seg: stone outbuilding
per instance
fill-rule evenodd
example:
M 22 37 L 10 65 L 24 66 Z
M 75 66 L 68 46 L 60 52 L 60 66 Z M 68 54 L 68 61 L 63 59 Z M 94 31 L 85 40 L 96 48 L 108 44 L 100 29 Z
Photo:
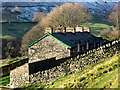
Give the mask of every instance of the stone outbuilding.
M 47 70 L 56 66 L 60 64 L 61 63 L 65 62 L 66 60 L 70 60 L 69 58 L 73 57 L 79 54 L 85 53 L 89 50 L 102 46 L 102 39 L 101 37 L 97 37 L 91 34 L 90 32 L 90 28 L 88 27 L 78 27 L 74 28 L 70 27 L 61 27 L 61 26 L 57 28 L 46 28 L 45 33 L 46 34 L 28 46 L 28 50 L 29 60 L 27 60 L 27 63 L 23 63 L 23 65 L 17 67 L 13 70 L 10 71 L 10 83 L 11 87 L 15 87 L 13 88 L 19 87 L 25 85 L 30 82 L 32 82 L 32 79 L 31 81 L 29 75 L 34 75 L 34 73 L 38 73 L 36 72 Z
M 45 31 L 46 34 L 28 46 L 29 62 L 30 63 L 32 63 L 38 61 L 47 59 L 56 57 L 56 59 L 67 58 L 65 57 L 75 56 L 79 54 L 80 54 L 84 53 L 91 49 L 96 48 L 100 46 L 102 46 L 102 39 L 101 37 L 97 37 L 90 33 L 90 28 L 88 27 L 78 27 L 78 26 L 75 28 L 69 27 L 65 28 L 65 26 L 62 30 L 62 28 L 54 30 L 53 28 L 47 28 Z

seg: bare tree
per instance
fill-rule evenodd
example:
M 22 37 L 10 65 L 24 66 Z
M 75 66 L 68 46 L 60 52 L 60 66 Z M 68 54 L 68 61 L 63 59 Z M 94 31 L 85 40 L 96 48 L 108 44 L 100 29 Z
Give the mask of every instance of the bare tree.
M 72 26 L 76 27 L 79 23 L 80 24 L 86 20 L 91 19 L 92 16 L 91 15 L 88 11 L 86 7 L 81 4 L 66 3 L 61 6 L 56 6 L 54 10 L 50 12 L 50 14 L 45 17 L 44 17 L 39 21 L 37 25 L 36 25 L 22 37 L 22 41 L 21 50 L 20 49 L 21 54 L 26 55 L 27 53 L 27 46 L 42 36 L 44 33 L 45 28 L 49 26 L 54 27 L 61 25 L 64 26 Z
M 119 35 L 120 31 L 120 30 L 117 30 L 117 27 L 111 26 L 111 28 L 108 28 L 101 31 L 100 34 L 104 39 L 107 39 L 112 40 L 120 38 L 120 33 Z
M 118 31 L 120 26 L 119 20 L 120 22 L 120 3 L 117 3 L 112 10 L 108 18 L 108 21 L 112 23 L 117 26 Z
M 34 22 L 39 22 L 42 18 L 46 16 L 45 12 L 36 12 L 35 11 L 34 16 L 32 20 Z
M 27 32 L 22 38 L 22 40 L 21 44 L 20 53 L 23 55 L 27 55 L 27 48 L 28 50 L 27 46 L 32 43 L 36 40 L 40 38 L 43 34 L 44 29 L 41 25 L 37 25 L 33 27 L 32 28 L 32 29 Z
M 48 23 L 47 24 L 48 26 L 52 26 L 55 27 L 59 25 L 66 26 L 72 26 L 74 27 L 78 25 L 79 24 L 80 24 L 85 21 L 92 18 L 92 15 L 89 13 L 87 8 L 83 5 L 79 3 L 76 4 L 72 3 L 66 3 L 60 6 L 56 6 L 54 10 L 50 12 L 50 14 L 45 18 L 49 19 L 47 21 Z

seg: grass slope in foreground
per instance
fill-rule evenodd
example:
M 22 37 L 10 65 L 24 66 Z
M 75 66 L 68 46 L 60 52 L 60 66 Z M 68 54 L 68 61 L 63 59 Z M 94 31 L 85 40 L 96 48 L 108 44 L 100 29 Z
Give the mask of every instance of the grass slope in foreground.
M 37 82 L 37 84 L 29 84 L 23 87 L 26 88 L 32 89 L 39 88 L 118 88 L 118 71 L 119 67 L 118 65 L 118 61 L 120 58 L 120 53 L 115 55 L 114 56 L 103 61 L 100 61 L 99 63 L 92 65 L 89 67 L 85 69 L 79 71 L 75 73 L 67 75 L 58 79 L 55 81 L 51 83 L 50 83 L 47 87 L 45 83 L 41 83 Z
M 91 66 L 87 68 L 82 70 L 83 71 L 79 71 L 73 74 L 68 75 L 60 78 L 51 84 L 50 84 L 48 88 L 118 88 L 118 70 L 119 66 L 118 65 L 118 61 L 120 57 L 120 53 L 118 54 L 117 54 L 112 57 L 98 63 Z

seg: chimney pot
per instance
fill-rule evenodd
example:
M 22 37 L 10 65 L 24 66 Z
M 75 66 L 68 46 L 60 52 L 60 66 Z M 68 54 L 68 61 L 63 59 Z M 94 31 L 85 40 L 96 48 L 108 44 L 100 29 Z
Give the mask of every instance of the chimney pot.
M 76 31 L 77 32 L 83 32 L 83 28 L 78 26 L 77 24 Z
M 70 32 L 75 33 L 75 29 L 71 27 L 67 27 L 66 30 L 66 32 Z
M 90 27 L 84 27 L 84 32 L 90 32 Z
M 50 27 L 45 29 L 45 34 L 48 33 L 52 34 L 53 32 L 53 27 Z

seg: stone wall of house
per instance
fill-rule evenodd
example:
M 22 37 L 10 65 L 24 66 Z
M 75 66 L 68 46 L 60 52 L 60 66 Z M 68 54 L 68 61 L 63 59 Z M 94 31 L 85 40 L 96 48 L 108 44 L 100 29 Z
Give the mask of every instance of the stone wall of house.
M 120 40 L 116 40 L 116 41 L 111 42 L 113 43 L 109 43 L 105 45 L 103 45 L 103 46 L 96 49 L 91 50 L 86 53 L 81 55 L 74 58 L 72 58 L 68 60 L 61 64 L 60 65 L 48 70 L 42 71 L 40 71 L 34 74 L 30 75 L 30 82 L 38 81 L 48 83 L 52 82 L 59 78 L 68 74 L 70 74 L 83 69 L 93 64 L 97 63 L 102 60 L 104 60 L 109 57 L 111 57 L 120 51 Z
M 56 59 L 58 59 L 68 57 L 70 56 L 70 50 L 66 48 L 68 48 L 68 47 L 64 45 L 55 39 L 50 36 L 46 36 L 43 40 L 40 40 L 40 41 L 36 43 L 32 46 L 29 48 L 29 53 L 28 51 L 29 55 L 29 63 L 31 63 L 42 60 L 51 58 L 56 57 Z
M 28 81 L 29 83 L 29 68 L 28 70 L 29 66 L 28 68 L 28 63 L 25 63 L 25 64 L 10 71 L 10 83 L 11 87 L 15 87 L 13 88 L 19 87 L 25 85 Z
M 61 77 L 75 72 L 83 69 L 93 64 L 97 63 L 102 60 L 107 59 L 105 58 L 111 57 L 117 53 L 120 52 L 120 40 L 115 40 L 117 41 L 114 41 L 96 49 L 91 50 L 86 53 L 85 53 L 81 55 L 79 55 L 76 57 L 71 58 L 57 66 L 47 70 L 41 71 L 38 72 L 33 74 L 29 75 L 29 63 L 24 64 L 21 66 L 14 69 L 10 71 L 10 85 L 15 87 L 19 87 L 24 85 L 29 82 L 32 83 L 30 82 L 38 81 L 48 83 L 52 82 Z

